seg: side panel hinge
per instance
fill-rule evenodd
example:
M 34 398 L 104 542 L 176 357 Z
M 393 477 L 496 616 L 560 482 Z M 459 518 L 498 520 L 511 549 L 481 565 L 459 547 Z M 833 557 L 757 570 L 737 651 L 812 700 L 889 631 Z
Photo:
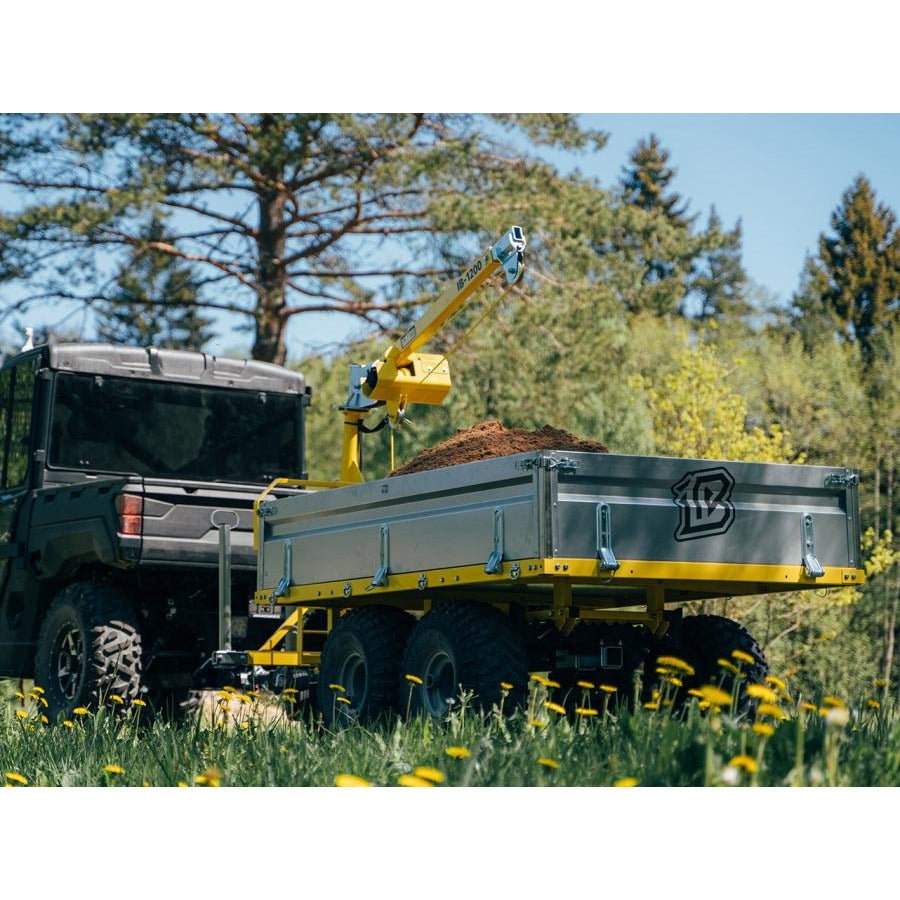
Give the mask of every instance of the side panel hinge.
M 604 500 L 596 505 L 596 551 L 599 562 L 600 571 L 616 571 L 620 566 L 612 547 L 611 512 L 609 505 Z
M 504 547 L 504 516 L 502 507 L 496 507 L 494 510 L 493 527 L 493 548 L 484 567 L 485 574 L 496 574 L 502 571 L 502 567 Z
M 371 586 L 376 587 L 382 587 L 387 586 L 389 578 L 390 560 L 389 527 L 387 524 L 382 524 L 379 529 L 380 547 L 380 564 L 371 582 Z
M 825 575 L 824 569 L 815 555 L 815 542 L 813 516 L 808 513 L 802 513 L 802 563 L 806 576 L 812 578 L 819 578 Z
M 826 487 L 832 487 L 845 488 L 851 486 L 859 485 L 859 473 L 847 469 L 844 473 L 831 474 L 825 477 L 824 483 Z
M 538 468 L 548 470 L 559 470 L 565 472 L 574 472 L 578 467 L 578 462 L 570 458 L 564 457 L 559 458 L 539 455 L 534 457 L 524 459 L 517 462 L 516 467 L 527 471 Z

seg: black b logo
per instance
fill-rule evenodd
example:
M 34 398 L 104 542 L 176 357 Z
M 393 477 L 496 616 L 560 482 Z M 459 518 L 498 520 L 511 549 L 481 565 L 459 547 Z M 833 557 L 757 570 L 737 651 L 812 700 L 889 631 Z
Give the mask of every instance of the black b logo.
M 680 522 L 674 536 L 678 542 L 726 533 L 734 522 L 735 510 L 730 498 L 736 481 L 723 466 L 686 473 L 671 489 L 674 497 L 674 502 L 680 511 Z

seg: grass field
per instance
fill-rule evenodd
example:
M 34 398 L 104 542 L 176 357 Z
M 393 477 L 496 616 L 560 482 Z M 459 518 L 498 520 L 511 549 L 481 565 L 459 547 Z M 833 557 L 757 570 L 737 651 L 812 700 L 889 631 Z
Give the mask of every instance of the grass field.
M 736 699 L 712 684 L 687 697 L 674 666 L 663 674 L 655 693 L 639 702 L 587 683 L 566 695 L 538 675 L 532 684 L 527 708 L 506 716 L 498 709 L 483 717 L 464 696 L 444 722 L 394 720 L 374 727 L 325 728 L 316 714 L 288 718 L 292 697 L 226 691 L 211 700 L 203 717 L 178 725 L 147 721 L 148 708 L 119 702 L 113 695 L 103 707 L 55 725 L 43 721 L 40 687 L 18 696 L 7 681 L 0 721 L 0 773 L 8 785 L 55 786 L 313 786 L 367 784 L 378 786 L 514 786 L 891 785 L 900 785 L 900 723 L 883 684 L 873 687 L 872 696 L 855 699 L 825 696 L 809 700 L 791 696 L 790 687 L 777 679 L 753 688 L 755 711 L 738 714 Z

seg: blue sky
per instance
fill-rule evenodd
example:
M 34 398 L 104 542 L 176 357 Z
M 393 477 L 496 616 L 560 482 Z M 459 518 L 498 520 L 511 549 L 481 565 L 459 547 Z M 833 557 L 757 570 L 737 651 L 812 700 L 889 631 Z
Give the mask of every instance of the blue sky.
M 714 203 L 727 227 L 740 217 L 744 228 L 744 263 L 750 277 L 784 303 L 796 288 L 806 252 L 814 250 L 818 234 L 828 228 L 830 214 L 857 173 L 866 173 L 881 200 L 900 212 L 900 115 L 755 115 L 593 114 L 583 116 L 584 124 L 610 132 L 610 140 L 604 150 L 592 154 L 545 153 L 564 171 L 576 167 L 607 187 L 616 181 L 630 150 L 639 139 L 654 131 L 671 151 L 671 162 L 678 171 L 673 187 L 692 202 L 690 209 L 704 217 Z M 360 334 L 359 324 L 346 316 L 300 316 L 288 333 L 291 357 Z M 239 320 L 229 317 L 220 322 L 221 337 L 208 346 L 212 353 L 248 349 L 249 334 L 233 331 Z M 54 318 L 35 311 L 28 320 L 38 323 Z

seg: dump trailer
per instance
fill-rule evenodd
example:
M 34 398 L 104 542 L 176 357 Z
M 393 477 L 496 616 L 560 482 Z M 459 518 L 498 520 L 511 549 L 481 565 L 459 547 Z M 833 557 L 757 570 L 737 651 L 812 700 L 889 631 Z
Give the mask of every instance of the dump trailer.
M 525 239 L 515 227 L 454 280 L 428 311 L 373 364 L 352 366 L 347 400 L 341 408 L 344 425 L 340 482 L 282 478 L 273 481 L 256 502 L 257 583 L 252 608 L 277 619 L 277 628 L 256 650 L 235 650 L 225 618 L 220 623 L 221 645 L 201 674 L 207 684 L 262 678 L 274 685 L 312 684 L 325 719 L 372 720 L 395 708 L 440 718 L 465 691 L 487 710 L 503 698 L 506 711 L 524 701 L 530 672 L 549 672 L 565 689 L 587 679 L 629 692 L 636 672 L 662 654 L 676 654 L 690 665 L 684 689 L 721 677 L 718 660 L 740 650 L 744 677 L 763 679 L 767 663 L 757 641 L 736 622 L 720 616 L 682 614 L 685 601 L 862 585 L 856 472 L 845 468 L 632 456 L 546 449 L 363 482 L 360 446 L 366 416 L 377 410 L 392 439 L 413 403 L 441 403 L 451 388 L 447 357 L 418 351 L 482 287 L 505 278 L 507 292 L 521 279 Z M 222 613 L 231 609 L 227 576 L 222 583 Z

